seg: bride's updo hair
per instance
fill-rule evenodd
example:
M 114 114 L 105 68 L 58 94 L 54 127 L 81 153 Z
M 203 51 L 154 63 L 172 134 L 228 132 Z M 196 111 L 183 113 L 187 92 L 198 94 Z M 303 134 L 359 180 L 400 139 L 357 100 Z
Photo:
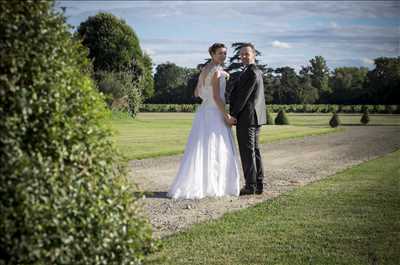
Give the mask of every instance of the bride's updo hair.
M 218 50 L 216 49 L 222 48 L 226 48 L 224 44 L 220 43 L 215 43 L 210 47 L 209 48 L 209 53 L 211 56 Z

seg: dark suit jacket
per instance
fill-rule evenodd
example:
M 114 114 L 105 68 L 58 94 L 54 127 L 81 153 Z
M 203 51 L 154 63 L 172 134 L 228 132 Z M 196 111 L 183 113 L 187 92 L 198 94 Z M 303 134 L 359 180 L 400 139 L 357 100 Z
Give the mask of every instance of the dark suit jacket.
M 229 100 L 230 104 L 230 115 L 237 119 L 238 124 L 250 126 L 258 126 L 266 124 L 266 108 L 264 92 L 263 77 L 262 71 L 257 68 L 254 64 L 250 64 L 240 75 L 237 81 L 233 85 Z

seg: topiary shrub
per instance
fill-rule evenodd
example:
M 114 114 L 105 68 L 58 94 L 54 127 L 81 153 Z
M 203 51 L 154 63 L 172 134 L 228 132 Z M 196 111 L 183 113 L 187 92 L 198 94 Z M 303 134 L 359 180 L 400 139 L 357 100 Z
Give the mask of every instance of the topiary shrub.
M 53 3 L 46 1 L 30 1 L 23 4 L 16 4 L 11 1 L 0 1 L 0 88 L 0 260 L 0 264 L 140 264 L 156 245 L 152 238 L 151 227 L 138 206 L 120 159 L 110 139 L 110 131 L 103 124 L 107 109 L 103 100 L 85 71 L 89 63 L 85 49 L 72 38 L 62 16 L 54 12 Z
M 341 124 L 338 114 L 335 112 L 334 112 L 329 122 L 329 124 L 332 128 L 336 128 L 337 127 Z
M 271 114 L 268 110 L 267 108 L 266 113 L 267 126 L 268 125 L 273 125 L 274 123 L 274 122 L 273 118 Z
M 289 121 L 284 110 L 280 110 L 277 115 L 275 119 L 275 124 L 278 125 L 289 125 Z
M 369 113 L 368 109 L 365 109 L 360 121 L 362 124 L 367 125 L 370 121 Z
M 127 84 L 127 88 L 128 106 L 128 112 L 131 117 L 134 118 L 136 117 L 140 110 L 140 107 L 142 103 L 142 94 L 141 94 L 139 86 L 140 86 L 140 81 L 136 82 Z

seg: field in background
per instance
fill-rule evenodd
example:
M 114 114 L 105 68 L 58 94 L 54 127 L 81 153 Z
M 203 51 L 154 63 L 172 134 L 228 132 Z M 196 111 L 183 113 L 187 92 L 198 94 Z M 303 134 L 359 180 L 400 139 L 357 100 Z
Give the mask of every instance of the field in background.
M 118 147 L 128 160 L 178 154 L 183 153 L 191 127 L 194 113 L 140 113 L 136 119 L 131 119 L 126 113 L 114 112 L 109 121 L 114 132 L 114 138 Z M 340 131 L 342 129 L 331 129 L 328 124 L 331 114 L 318 114 L 312 113 L 308 114 L 290 113 L 288 115 L 291 125 L 279 126 L 274 125 L 262 127 L 260 138 L 261 143 L 291 138 L 322 134 Z M 371 122 L 368 126 L 387 125 L 400 125 L 400 115 L 388 114 L 370 114 Z M 360 125 L 361 114 L 341 114 L 339 115 L 343 125 Z M 272 117 L 276 117 L 275 112 Z

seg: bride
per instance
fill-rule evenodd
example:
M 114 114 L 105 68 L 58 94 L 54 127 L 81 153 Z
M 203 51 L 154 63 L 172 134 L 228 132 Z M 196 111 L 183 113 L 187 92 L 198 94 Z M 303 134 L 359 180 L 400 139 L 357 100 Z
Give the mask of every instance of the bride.
M 233 139 L 231 126 L 236 123 L 235 118 L 231 117 L 225 110 L 225 99 L 224 95 L 226 84 L 226 80 L 229 76 L 221 66 L 226 58 L 226 48 L 224 44 L 216 43 L 209 48 L 209 52 L 212 58 L 211 62 L 202 69 L 195 91 L 195 96 L 202 98 L 202 103 L 196 113 L 188 140 L 179 170 L 168 192 L 168 196 L 175 199 L 198 199 L 210 196 L 216 196 L 216 197 L 228 195 L 235 196 L 239 195 L 239 176 L 238 153 Z

